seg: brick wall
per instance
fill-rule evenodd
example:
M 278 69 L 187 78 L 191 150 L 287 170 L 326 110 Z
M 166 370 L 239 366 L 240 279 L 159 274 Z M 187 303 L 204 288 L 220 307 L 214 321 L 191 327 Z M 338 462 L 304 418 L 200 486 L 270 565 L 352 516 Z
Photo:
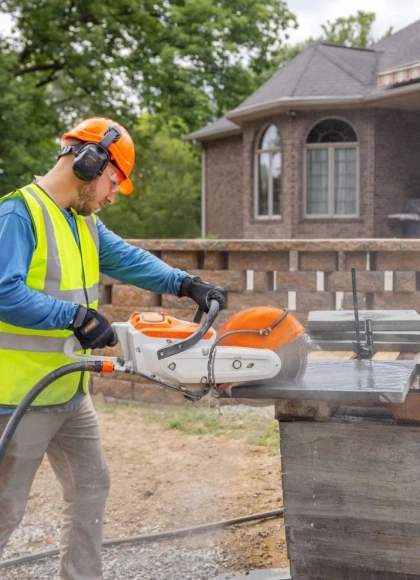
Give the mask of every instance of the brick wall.
M 244 220 L 242 200 L 243 184 L 243 154 L 242 135 L 221 139 L 204 144 L 205 155 L 206 219 L 206 234 L 222 234 L 224 238 L 244 238 L 243 225 Z
M 409 111 L 377 110 L 375 117 L 375 132 L 377 146 L 375 156 L 375 212 L 374 237 L 401 236 L 401 225 L 397 222 L 389 222 L 387 215 L 394 213 L 401 213 L 404 200 L 410 197 L 420 197 L 420 150 L 419 146 L 420 124 L 420 117 L 418 113 Z
M 251 200 L 254 195 L 254 163 L 250 164 L 244 191 L 245 238 L 328 238 L 373 237 L 374 148 L 374 117 L 372 111 L 354 110 L 345 111 L 328 111 L 328 115 L 323 112 L 298 111 L 295 117 L 280 115 L 269 120 L 277 125 L 281 136 L 282 150 L 282 222 L 263 222 L 253 219 Z M 360 188 L 365 194 L 361 196 L 360 219 L 303 219 L 305 145 L 308 133 L 315 124 L 325 117 L 338 117 L 350 123 L 357 133 L 359 142 Z M 244 136 L 244 168 L 246 159 L 252 159 L 255 146 L 255 141 L 261 130 L 262 122 L 258 121 L 243 126 Z
M 265 305 L 290 308 L 295 316 L 306 326 L 308 313 L 313 310 L 352 309 L 352 291 L 350 269 L 355 266 L 357 275 L 359 307 L 373 309 L 413 309 L 420 312 L 420 240 L 366 240 L 314 240 L 129 240 L 132 244 L 149 250 L 174 266 L 200 276 L 207 281 L 223 285 L 227 292 L 227 310 L 220 314 L 215 325 L 217 329 L 230 316 L 245 308 Z M 120 283 L 104 276 L 101 281 L 100 311 L 112 322 L 128 320 L 133 311 L 163 311 L 185 320 L 192 320 L 195 304 L 190 299 L 159 295 Z M 146 382 L 119 374 L 92 378 L 92 391 L 96 394 L 100 393 L 109 400 L 169 403 L 183 403 L 183 397 Z
M 298 239 L 319 238 L 351 238 L 402 237 L 401 224 L 389 223 L 388 214 L 401 212 L 403 200 L 407 197 L 420 196 L 420 150 L 418 138 L 420 127 L 420 116 L 418 112 L 366 109 L 311 111 L 297 111 L 294 117 L 282 114 L 242 124 L 243 135 L 206 143 L 206 186 L 208 231 L 223 238 L 270 239 L 294 238 Z M 354 128 L 358 137 L 359 148 L 360 190 L 360 214 L 358 219 L 303 219 L 305 143 L 310 130 L 320 119 L 337 117 L 346 121 Z M 254 220 L 255 145 L 264 129 L 273 123 L 278 127 L 281 138 L 282 164 L 282 216 L 280 220 Z

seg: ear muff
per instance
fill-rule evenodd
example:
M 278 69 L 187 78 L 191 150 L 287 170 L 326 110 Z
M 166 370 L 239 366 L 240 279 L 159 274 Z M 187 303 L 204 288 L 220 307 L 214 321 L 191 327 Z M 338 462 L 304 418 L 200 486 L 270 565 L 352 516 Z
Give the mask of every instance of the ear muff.
M 64 147 L 60 152 L 58 157 L 72 153 L 74 154 L 74 159 L 72 167 L 75 174 L 78 178 L 84 181 L 91 181 L 102 175 L 110 160 L 110 156 L 108 149 L 111 144 L 117 142 L 121 137 L 121 132 L 119 128 L 115 126 L 110 126 L 107 130 L 102 140 L 98 143 L 88 142 L 81 145 L 71 146 Z

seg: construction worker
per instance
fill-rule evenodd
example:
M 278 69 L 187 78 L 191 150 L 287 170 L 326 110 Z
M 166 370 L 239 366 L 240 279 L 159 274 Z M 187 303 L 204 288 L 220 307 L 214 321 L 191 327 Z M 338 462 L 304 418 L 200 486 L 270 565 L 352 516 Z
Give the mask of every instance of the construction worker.
M 74 333 L 85 350 L 116 345 L 116 336 L 107 319 L 97 311 L 100 272 L 116 279 L 151 291 L 192 298 L 202 310 L 208 311 L 208 298 L 217 298 L 221 309 L 225 308 L 224 290 L 166 264 L 148 252 L 130 245 L 105 227 L 95 213 L 104 205 L 114 203 L 118 192 L 127 196 L 133 189 L 129 176 L 134 164 L 134 145 L 128 133 L 120 124 L 105 118 L 88 118 L 63 135 L 57 163 L 46 175 L 0 199 L 0 401 L 0 435 L 4 430 L 11 413 L 33 386 L 44 376 L 71 361 L 62 352 L 64 339 Z M 56 381 L 41 394 L 19 424 L 0 469 L 0 556 L 10 536 L 22 519 L 34 477 L 45 453 L 63 489 L 64 506 L 61 533 L 61 555 L 60 578 L 68 580 L 98 580 L 102 578 L 100 554 L 105 503 L 109 488 L 109 474 L 101 447 L 96 417 L 88 392 L 88 376 L 74 372 Z

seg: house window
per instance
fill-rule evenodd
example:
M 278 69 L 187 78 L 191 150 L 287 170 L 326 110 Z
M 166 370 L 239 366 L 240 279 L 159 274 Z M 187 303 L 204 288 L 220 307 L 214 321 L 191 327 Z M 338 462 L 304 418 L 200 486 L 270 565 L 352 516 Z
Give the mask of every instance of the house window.
M 358 140 L 355 132 L 349 124 L 339 119 L 327 119 L 317 124 L 309 133 L 306 144 L 306 190 L 305 213 L 307 217 L 324 217 L 328 218 L 347 217 L 358 217 Z
M 277 127 L 272 124 L 263 134 L 258 143 L 256 154 L 256 169 L 255 173 L 256 177 L 255 214 L 255 218 L 280 218 L 281 166 L 280 137 Z

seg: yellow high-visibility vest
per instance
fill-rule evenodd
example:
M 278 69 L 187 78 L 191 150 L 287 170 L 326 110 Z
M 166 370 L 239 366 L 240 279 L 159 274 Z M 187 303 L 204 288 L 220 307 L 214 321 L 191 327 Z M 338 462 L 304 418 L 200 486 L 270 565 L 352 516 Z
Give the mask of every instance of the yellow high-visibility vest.
M 2 198 L 0 203 L 11 197 L 20 197 L 25 203 L 33 223 L 36 239 L 36 246 L 29 269 L 26 284 L 31 289 L 59 299 L 78 303 L 97 310 L 98 302 L 99 270 L 99 241 L 95 215 L 83 217 L 71 210 L 75 218 L 79 237 L 79 247 L 63 213 L 54 201 L 37 185 L 31 184 Z M 67 330 L 44 331 L 25 328 L 25 312 L 21 313 L 22 326 L 14 326 L 0 320 L 0 405 L 16 406 L 20 403 L 29 390 L 46 375 L 60 367 L 75 361 L 62 354 L 64 342 L 72 333 Z M 76 372 L 60 378 L 44 390 L 33 403 L 33 406 L 53 406 L 68 402 L 80 388 L 86 393 L 88 389 L 88 373 Z

